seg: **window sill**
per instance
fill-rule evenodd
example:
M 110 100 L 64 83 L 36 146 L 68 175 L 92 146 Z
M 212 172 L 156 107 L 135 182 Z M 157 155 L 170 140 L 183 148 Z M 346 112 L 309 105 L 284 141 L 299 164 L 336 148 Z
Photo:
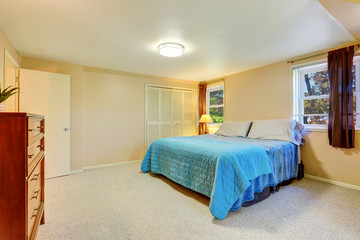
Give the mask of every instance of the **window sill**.
M 223 123 L 208 123 L 209 128 L 210 126 L 213 127 L 219 126 Z
M 304 127 L 303 132 L 328 132 L 328 129 L 326 125 L 326 127 L 320 126 L 306 126 L 305 124 L 305 129 Z M 355 133 L 360 133 L 360 129 L 355 129 Z
M 303 132 L 327 132 L 328 130 L 328 128 L 324 126 L 306 126 L 305 124 L 305 129 L 304 127 Z

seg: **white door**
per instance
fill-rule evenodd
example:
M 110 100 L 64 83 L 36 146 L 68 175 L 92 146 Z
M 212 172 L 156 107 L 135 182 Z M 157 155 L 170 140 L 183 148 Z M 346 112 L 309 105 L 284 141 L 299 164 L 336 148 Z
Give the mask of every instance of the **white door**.
M 45 177 L 48 178 L 56 177 L 70 174 L 70 75 L 60 74 L 38 71 L 24 69 L 20 69 L 20 111 L 37 114 L 45 116 Z

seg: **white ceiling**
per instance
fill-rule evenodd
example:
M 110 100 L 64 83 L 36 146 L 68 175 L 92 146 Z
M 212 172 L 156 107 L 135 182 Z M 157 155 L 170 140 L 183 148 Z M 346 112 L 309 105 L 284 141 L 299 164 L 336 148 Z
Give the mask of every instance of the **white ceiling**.
M 197 81 L 210 80 L 271 63 L 351 42 L 356 40 L 315 0 L 191 0 L 30 0 L 0 0 L 0 26 L 22 56 L 53 60 L 101 68 Z M 178 58 L 167 58 L 158 54 L 157 47 L 161 42 L 179 42 L 186 47 L 184 55 Z

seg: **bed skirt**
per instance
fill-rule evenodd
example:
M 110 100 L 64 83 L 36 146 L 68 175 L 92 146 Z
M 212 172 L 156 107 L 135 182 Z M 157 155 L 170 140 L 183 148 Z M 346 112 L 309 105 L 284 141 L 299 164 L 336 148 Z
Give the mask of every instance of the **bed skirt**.
M 298 174 L 296 178 L 291 178 L 282 182 L 275 186 L 271 186 L 264 188 L 262 192 L 254 194 L 254 199 L 250 201 L 244 202 L 242 205 L 242 207 L 248 207 L 253 205 L 264 200 L 270 196 L 270 193 L 277 192 L 281 186 L 285 186 L 288 185 L 294 181 L 295 179 L 300 180 L 304 177 L 304 166 L 302 162 L 299 165 L 298 170 Z

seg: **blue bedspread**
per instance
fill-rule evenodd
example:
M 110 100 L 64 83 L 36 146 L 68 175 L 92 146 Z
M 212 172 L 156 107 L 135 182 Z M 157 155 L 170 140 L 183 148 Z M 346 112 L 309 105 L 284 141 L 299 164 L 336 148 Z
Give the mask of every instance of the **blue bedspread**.
M 239 209 L 243 202 L 253 200 L 255 192 L 260 192 L 265 188 L 276 184 L 284 180 L 296 176 L 297 170 L 297 156 L 296 152 L 297 148 L 294 144 L 280 141 L 259 140 L 237 137 L 222 137 L 214 135 L 201 135 L 203 136 L 183 137 L 174 137 L 159 139 L 154 142 L 149 148 L 142 162 L 141 169 L 145 173 L 149 171 L 155 173 L 164 175 L 170 179 L 186 187 L 210 197 L 210 203 L 209 208 L 214 217 L 221 219 L 225 218 L 229 210 Z

